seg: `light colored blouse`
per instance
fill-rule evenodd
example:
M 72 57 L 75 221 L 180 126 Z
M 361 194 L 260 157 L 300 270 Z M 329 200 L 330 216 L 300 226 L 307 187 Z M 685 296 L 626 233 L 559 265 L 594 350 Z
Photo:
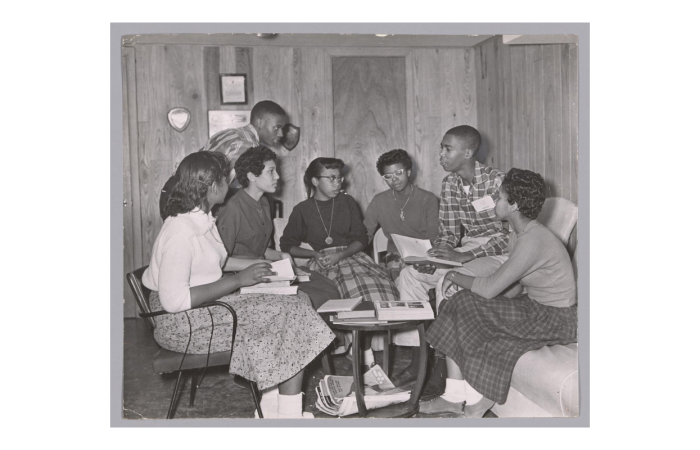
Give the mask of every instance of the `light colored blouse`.
M 150 289 L 158 292 L 160 301 L 164 309 L 169 312 L 183 311 L 191 308 L 190 287 L 212 283 L 221 278 L 223 265 L 228 257 L 211 213 L 206 214 L 197 208 L 190 212 L 167 218 L 155 241 L 149 267 L 143 274 L 143 284 Z
M 574 305 L 576 301 L 576 289 L 571 260 L 562 242 L 548 229 L 535 220 L 531 220 L 520 235 L 512 231 L 509 237 L 509 257 L 497 271 L 488 277 L 475 277 L 471 291 L 487 299 L 494 298 L 518 281 L 526 288 L 529 297 L 541 304 L 557 307 L 566 307 Z

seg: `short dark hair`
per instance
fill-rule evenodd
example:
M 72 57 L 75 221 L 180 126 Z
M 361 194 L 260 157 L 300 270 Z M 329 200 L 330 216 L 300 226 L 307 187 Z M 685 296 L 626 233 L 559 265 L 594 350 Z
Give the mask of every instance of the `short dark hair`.
M 405 150 L 401 149 L 395 149 L 384 153 L 377 159 L 376 167 L 380 175 L 383 175 L 383 171 L 385 167 L 390 166 L 396 164 L 402 164 L 404 169 L 412 169 L 412 161 L 408 154 Z
M 340 159 L 324 157 L 320 157 L 313 160 L 309 165 L 305 172 L 303 181 L 307 189 L 307 195 L 309 198 L 314 187 L 311 179 L 320 175 L 324 168 L 327 169 L 342 169 L 346 164 Z
M 244 153 L 240 155 L 234 165 L 235 172 L 240 185 L 244 188 L 248 187 L 249 183 L 247 176 L 248 172 L 256 176 L 260 176 L 265 166 L 265 162 L 270 161 L 276 161 L 277 156 L 275 152 L 264 146 L 258 146 L 247 149 Z
M 250 122 L 252 125 L 256 119 L 262 119 L 266 115 L 278 115 L 286 118 L 286 114 L 284 110 L 281 106 L 274 102 L 269 100 L 265 100 L 259 102 L 255 104 L 251 111 Z
M 229 173 L 227 158 L 221 153 L 215 152 L 195 152 L 185 157 L 178 166 L 175 176 L 176 182 L 165 207 L 165 217 L 174 216 L 191 211 L 196 208 L 209 208 L 207 193 L 210 186 L 215 183 L 220 183 Z
M 445 133 L 447 135 L 451 135 L 457 138 L 462 140 L 465 144 L 467 148 L 476 152 L 479 148 L 481 143 L 481 137 L 479 132 L 473 127 L 467 125 L 463 125 L 452 128 Z
M 508 196 L 508 204 L 518 203 L 518 209 L 522 215 L 530 219 L 536 219 L 541 210 L 545 200 L 545 183 L 543 177 L 539 174 L 528 170 L 513 168 L 506 175 L 501 187 Z

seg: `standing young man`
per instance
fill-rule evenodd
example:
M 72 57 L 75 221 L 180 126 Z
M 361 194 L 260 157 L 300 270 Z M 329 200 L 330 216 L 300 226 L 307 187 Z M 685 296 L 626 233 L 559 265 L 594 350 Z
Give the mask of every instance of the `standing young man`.
M 276 102 L 265 100 L 257 103 L 251 111 L 250 124 L 239 128 L 223 130 L 211 137 L 200 151 L 214 151 L 222 153 L 226 156 L 229 166 L 228 183 L 231 184 L 236 178 L 234 165 L 239 156 L 249 148 L 258 146 L 262 144 L 271 148 L 280 143 L 283 137 L 283 130 L 286 120 L 286 113 Z M 172 176 L 162 189 L 160 199 L 160 208 L 161 216 L 165 221 L 164 209 L 175 181 Z

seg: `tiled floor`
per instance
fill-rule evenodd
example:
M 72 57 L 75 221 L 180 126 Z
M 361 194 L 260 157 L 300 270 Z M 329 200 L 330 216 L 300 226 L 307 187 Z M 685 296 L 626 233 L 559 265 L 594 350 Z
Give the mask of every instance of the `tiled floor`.
M 165 418 L 176 378 L 173 374 L 160 375 L 153 372 L 151 365 L 151 357 L 157 352 L 158 348 L 145 322 L 140 319 L 126 319 L 124 327 L 125 345 L 123 408 L 124 419 L 150 419 Z M 189 407 L 189 396 L 190 380 L 186 380 L 181 386 L 175 418 L 253 418 L 254 405 L 250 392 L 235 385 L 226 367 L 210 368 L 197 392 L 193 407 Z M 320 359 L 317 359 L 306 368 L 304 384 L 304 410 L 313 413 L 316 418 L 337 419 L 321 412 L 315 407 L 316 395 L 314 389 L 323 375 Z M 403 347 L 394 347 L 392 373 L 397 373 L 410 362 L 410 349 Z M 351 362 L 343 356 L 334 356 L 332 360 L 336 374 L 351 375 Z M 376 361 L 381 361 L 382 354 L 379 352 L 375 354 Z M 494 417 L 489 411 L 487 416 Z

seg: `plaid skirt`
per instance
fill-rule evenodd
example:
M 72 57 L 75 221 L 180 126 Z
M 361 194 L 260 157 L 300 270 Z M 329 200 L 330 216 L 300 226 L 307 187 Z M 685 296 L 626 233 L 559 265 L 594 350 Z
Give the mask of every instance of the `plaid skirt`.
M 336 265 L 324 270 L 313 258 L 310 262 L 309 268 L 318 272 L 335 282 L 343 298 L 362 297 L 364 301 L 399 301 L 399 292 L 389 273 L 384 269 L 375 264 L 373 260 L 363 252 L 359 252 L 342 260 Z M 340 252 L 346 249 L 346 245 L 321 250 L 321 254 L 330 254 Z
M 514 368 L 519 358 L 527 352 L 551 345 L 565 345 L 577 342 L 577 307 L 555 307 L 539 304 L 525 294 L 512 299 L 501 296 L 488 300 L 467 290 L 462 290 L 442 304 L 437 318 L 427 330 L 426 339 L 432 346 L 454 360 L 460 368 L 465 379 L 472 387 L 487 398 L 501 404 L 506 401 Z
M 335 335 L 315 311 L 307 295 L 300 291 L 296 296 L 260 294 L 231 294 L 218 299 L 232 306 L 237 316 L 237 329 L 229 372 L 257 382 L 260 389 L 265 389 L 287 380 L 304 368 L 334 340 Z M 211 347 L 210 352 L 231 351 L 232 319 L 227 309 L 217 306 L 207 308 L 196 309 L 179 313 L 156 316 L 155 340 L 165 349 L 181 353 L 206 354 Z M 153 291 L 150 297 L 150 304 L 153 311 L 163 310 L 157 292 Z

